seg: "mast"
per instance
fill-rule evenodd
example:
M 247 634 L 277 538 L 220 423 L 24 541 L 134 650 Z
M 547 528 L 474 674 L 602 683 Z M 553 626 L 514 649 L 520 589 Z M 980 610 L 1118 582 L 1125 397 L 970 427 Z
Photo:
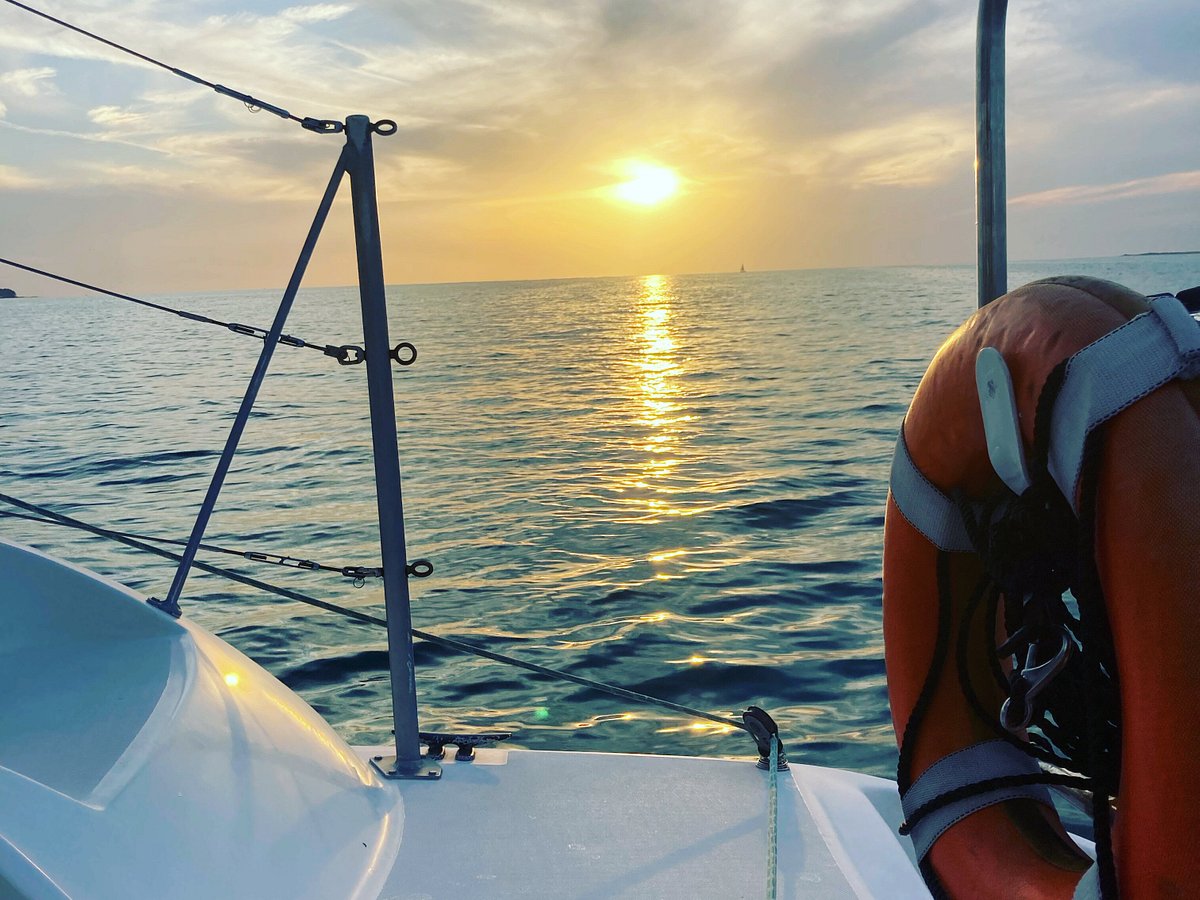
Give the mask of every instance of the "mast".
M 367 116 L 356 115 L 346 118 L 346 167 L 350 182 L 362 312 L 385 599 L 396 755 L 373 761 L 377 769 L 389 778 L 438 778 L 441 767 L 421 755 L 417 719 L 416 692 L 400 472 L 383 268 L 371 136 L 374 127 Z
M 1007 243 L 1005 145 L 1005 24 L 1007 0 L 980 0 L 977 31 L 976 143 L 977 280 L 978 304 L 980 308 L 1007 292 Z

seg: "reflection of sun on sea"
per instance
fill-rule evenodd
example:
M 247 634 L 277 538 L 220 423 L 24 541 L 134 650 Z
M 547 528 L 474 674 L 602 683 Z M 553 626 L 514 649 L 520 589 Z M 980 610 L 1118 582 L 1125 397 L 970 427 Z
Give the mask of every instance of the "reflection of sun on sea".
M 636 339 L 640 351 L 632 362 L 637 375 L 635 399 L 639 406 L 635 418 L 636 423 L 643 428 L 638 449 L 646 454 L 639 467 L 624 483 L 625 488 L 652 492 L 654 496 L 636 501 L 654 515 L 670 515 L 681 513 L 664 497 L 674 492 L 662 481 L 672 474 L 679 462 L 675 455 L 679 441 L 679 426 L 692 417 L 681 414 L 681 407 L 676 398 L 682 393 L 676 379 L 681 370 L 677 358 L 677 346 L 670 329 L 673 297 L 667 278 L 657 275 L 646 277 L 642 283 Z

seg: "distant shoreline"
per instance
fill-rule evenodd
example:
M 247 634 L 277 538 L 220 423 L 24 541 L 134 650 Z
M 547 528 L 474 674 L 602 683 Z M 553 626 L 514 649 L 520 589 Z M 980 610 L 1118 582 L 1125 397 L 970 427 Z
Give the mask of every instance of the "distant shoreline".
M 1122 254 L 1122 257 L 1137 257 L 1160 256 L 1195 255 L 1200 254 L 1200 250 L 1191 250 L 1189 251 L 1156 251 L 1137 253 L 1128 253 Z

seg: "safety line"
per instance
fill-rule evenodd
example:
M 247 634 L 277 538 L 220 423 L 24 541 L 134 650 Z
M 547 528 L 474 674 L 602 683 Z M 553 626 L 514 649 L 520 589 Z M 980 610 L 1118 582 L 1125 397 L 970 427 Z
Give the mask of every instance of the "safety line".
M 240 101 L 253 111 L 264 110 L 283 119 L 294 121 L 306 129 L 320 133 L 341 133 L 344 129 L 343 123 L 337 121 L 295 116 L 284 109 L 223 85 L 217 84 L 101 36 L 50 14 L 15 0 L 4 0 L 11 5 L 148 63 L 161 68 L 177 76 L 211 89 L 220 94 Z
M 572 683 L 640 704 L 655 706 L 745 731 L 750 730 L 743 722 L 710 713 L 649 695 L 593 680 L 485 649 L 476 645 L 413 628 L 410 633 L 415 637 L 440 647 L 506 664 L 548 677 Z M 195 560 L 192 566 L 205 572 L 221 576 L 238 583 L 327 611 L 336 613 L 364 624 L 386 627 L 386 619 L 328 602 L 221 567 Z M 12 496 L 0 492 L 0 500 L 142 551 L 178 562 L 182 556 L 137 540 Z
M 368 577 L 379 577 L 382 573 L 382 567 L 342 566 L 321 563 L 308 559 L 251 550 L 242 551 L 203 542 L 198 546 L 201 550 L 235 556 L 251 561 L 308 571 L 334 572 L 358 582 Z M 186 541 L 102 528 L 96 532 L 115 538 L 122 537 L 163 545 L 186 546 Z M 63 527 L 75 527 L 68 523 L 43 516 L 19 513 L 8 510 L 0 510 L 0 517 L 21 519 L 38 523 Z M 3 494 L 0 499 L 6 499 Z
M 5 258 L 0 257 L 0 263 L 18 269 L 97 293 L 175 315 L 190 321 L 219 326 L 233 333 L 253 337 L 259 340 L 265 340 L 268 333 L 267 329 L 235 322 L 227 322 L 197 313 L 168 306 L 114 291 Z M 292 347 L 314 349 L 344 365 L 360 363 L 366 358 L 362 347 L 355 345 L 336 345 L 315 343 L 287 334 L 280 334 L 278 343 Z

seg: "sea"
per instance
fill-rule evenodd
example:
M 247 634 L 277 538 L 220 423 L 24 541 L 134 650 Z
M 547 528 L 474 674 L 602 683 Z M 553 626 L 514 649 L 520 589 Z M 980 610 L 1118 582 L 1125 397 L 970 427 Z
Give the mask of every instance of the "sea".
M 410 580 L 415 628 L 727 717 L 757 704 L 776 718 L 791 759 L 892 776 L 897 752 L 887 701 L 881 622 L 881 550 L 887 479 L 897 428 L 933 353 L 976 306 L 971 266 L 784 271 L 388 287 L 391 338 L 417 347 L 416 364 L 394 368 L 408 556 L 432 561 L 433 575 Z M 173 539 L 186 539 L 262 343 L 253 338 L 101 296 L 42 297 L 0 301 L 0 491 L 108 529 Z M 379 565 L 365 371 L 308 349 L 279 346 L 205 539 L 216 546 L 346 566 Z M 417 640 L 416 657 L 421 728 L 436 731 L 510 731 L 513 745 L 533 748 L 737 756 L 754 753 L 744 733 L 689 715 L 641 705 Z M 391 727 L 386 642 L 382 630 L 197 571 L 183 596 L 184 615 L 220 635 L 297 691 L 353 744 L 387 743 Z M 75 530 L 0 515 L 0 534 L 95 570 L 142 593 L 164 596 L 174 565 Z M 1013 263 L 1011 286 L 1054 274 L 1093 274 L 1151 294 L 1200 285 L 1200 254 Z M 201 559 L 355 610 L 382 615 L 381 583 L 202 552 Z M 355 288 L 302 289 L 285 331 L 319 345 L 362 344 L 362 327 Z M 147 299 L 226 321 L 269 326 L 279 291 L 152 296 Z

